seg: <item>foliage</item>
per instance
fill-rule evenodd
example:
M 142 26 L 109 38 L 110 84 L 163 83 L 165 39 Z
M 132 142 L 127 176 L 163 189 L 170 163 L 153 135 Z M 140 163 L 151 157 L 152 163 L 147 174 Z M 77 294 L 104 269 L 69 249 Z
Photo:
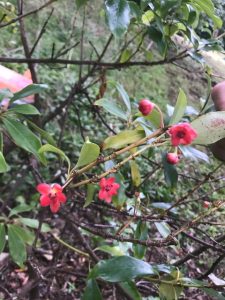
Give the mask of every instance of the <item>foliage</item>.
M 3 175 L 1 181 L 0 252 L 9 252 L 11 259 L 11 269 L 15 269 L 14 263 L 25 272 L 34 272 L 33 264 L 41 264 L 40 254 L 44 246 L 48 247 L 55 259 L 49 262 L 51 270 L 40 268 L 46 276 L 56 271 L 75 272 L 67 267 L 75 260 L 79 279 L 81 283 L 76 290 L 76 297 L 82 299 L 107 299 L 116 290 L 119 298 L 141 299 L 153 295 L 169 300 L 192 296 L 192 287 L 219 299 L 224 299 L 223 285 L 208 280 L 196 280 L 198 274 L 188 265 L 181 265 L 209 248 L 212 257 L 223 248 L 222 232 L 219 227 L 211 227 L 224 212 L 224 194 L 221 184 L 220 164 L 208 155 L 208 151 L 202 147 L 216 142 L 224 138 L 224 112 L 206 112 L 209 106 L 208 100 L 211 87 L 210 69 L 202 61 L 201 50 L 221 49 L 217 39 L 203 39 L 197 35 L 202 22 L 206 15 L 215 29 L 221 28 L 222 20 L 217 16 L 212 0 L 148 1 L 108 0 L 103 3 L 79 0 L 72 4 L 54 1 L 60 15 L 66 9 L 77 12 L 73 22 L 79 25 L 71 28 L 67 17 L 64 24 L 71 29 L 69 36 L 59 29 L 57 16 L 44 14 L 43 7 L 35 17 L 40 26 L 39 36 L 33 27 L 24 37 L 24 27 L 29 16 L 14 13 L 18 8 L 13 1 L 7 5 L 0 3 L 2 18 L 0 25 L 6 36 L 13 30 L 15 34 L 12 39 L 17 47 L 22 45 L 26 52 L 6 57 L 0 57 L 0 61 L 16 64 L 14 69 L 23 70 L 28 63 L 34 84 L 16 92 L 1 90 L 0 98 L 4 101 L 0 113 L 0 171 Z M 138 108 L 139 101 L 154 93 L 157 97 L 164 82 L 159 82 L 153 86 L 147 76 L 147 90 L 139 91 L 139 86 L 130 83 L 140 75 L 140 82 L 146 80 L 141 70 L 151 68 L 160 73 L 163 65 L 188 61 L 189 65 L 194 64 L 191 59 L 204 66 L 203 72 L 208 71 L 208 90 L 205 101 L 194 106 L 188 100 L 189 96 L 181 85 L 171 99 L 152 100 L 151 110 L 144 116 Z M 181 156 L 179 164 L 171 165 L 166 156 L 168 152 Z M 193 265 L 197 268 L 202 268 L 202 278 L 207 279 L 208 265 L 202 266 L 200 260 Z M 191 47 L 183 47 L 175 42 L 177 36 L 191 43 Z M 178 123 L 181 129 L 175 145 L 172 130 Z M 63 203 L 51 212 L 39 206 L 55 205 L 57 201 Z M 92 29 L 99 18 L 99 39 L 94 37 Z M 48 182 L 39 196 L 35 187 L 41 182 Z M 26 283 L 19 296 L 27 295 L 34 287 L 27 288 Z M 69 250 L 70 264 L 64 254 L 64 246 Z M 35 95 L 33 104 L 26 103 L 29 95 Z M 131 89 L 138 90 L 143 96 L 138 99 Z M 36 6 L 30 3 L 28 11 L 36 10 Z M 206 208 L 202 205 L 206 199 L 211 204 Z M 62 190 L 67 196 L 61 201 Z M 188 123 L 189 130 L 182 131 Z M 196 246 L 196 242 L 203 244 L 200 248 Z M 61 195 L 55 188 L 56 181 Z M 3 47 L 10 48 L 7 41 Z M 124 77 L 119 81 L 120 71 Z M 183 132 L 190 138 L 185 139 Z M 39 276 L 38 282 L 45 276 Z M 61 70 L 61 65 L 68 66 Z M 19 32 L 22 38 L 19 42 Z

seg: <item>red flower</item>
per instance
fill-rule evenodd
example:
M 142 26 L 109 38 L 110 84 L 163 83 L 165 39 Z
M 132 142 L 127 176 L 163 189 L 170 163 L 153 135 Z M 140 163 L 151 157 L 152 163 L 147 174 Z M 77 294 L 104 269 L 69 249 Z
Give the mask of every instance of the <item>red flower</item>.
M 113 177 L 107 178 L 109 179 L 103 178 L 101 179 L 99 184 L 101 189 L 100 188 L 99 194 L 98 196 L 100 200 L 104 200 L 108 203 L 110 203 L 112 200 L 112 196 L 117 194 L 117 190 L 121 187 L 120 186 L 119 184 L 114 182 L 115 180 L 115 178 Z
M 37 191 L 41 194 L 40 201 L 40 205 L 44 207 L 50 205 L 50 208 L 53 213 L 56 213 L 59 209 L 61 203 L 65 203 L 66 202 L 66 198 L 65 194 L 62 193 L 62 186 L 58 185 L 60 184 L 56 184 L 50 185 L 45 183 L 41 183 L 36 187 Z
M 149 115 L 153 110 L 155 105 L 153 104 L 155 103 L 153 103 L 147 99 L 142 99 L 139 103 L 139 111 L 145 116 Z
M 175 153 L 167 153 L 166 159 L 168 163 L 174 165 L 178 163 L 179 161 L 179 156 Z
M 207 201 L 204 201 L 203 203 L 203 207 L 207 209 L 208 208 L 211 206 L 211 203 Z
M 197 132 L 193 129 L 189 123 L 179 123 L 181 124 L 173 125 L 168 131 L 169 135 L 170 133 L 171 138 L 171 142 L 173 146 L 177 146 L 180 144 L 186 145 L 191 144 L 193 140 L 197 137 Z

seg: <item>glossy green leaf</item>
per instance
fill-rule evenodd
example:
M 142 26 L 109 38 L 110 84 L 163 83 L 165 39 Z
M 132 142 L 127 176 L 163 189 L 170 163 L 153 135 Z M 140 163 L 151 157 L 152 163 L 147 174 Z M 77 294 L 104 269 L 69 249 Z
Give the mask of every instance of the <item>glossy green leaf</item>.
M 147 240 L 148 236 L 148 228 L 146 222 L 144 222 L 140 220 L 141 221 L 138 221 L 136 229 L 134 236 L 135 239 L 143 240 L 141 241 Z M 133 248 L 134 254 L 136 258 L 142 259 L 145 255 L 147 248 L 146 246 L 137 244 L 133 244 Z
M 167 238 L 170 235 L 171 231 L 169 225 L 165 222 L 156 222 L 154 223 L 157 229 L 162 236 L 163 238 Z
M 98 100 L 97 99 L 94 104 L 102 107 L 107 111 L 112 114 L 122 119 L 127 121 L 128 117 L 127 115 L 115 101 L 106 99 L 107 98 L 103 98 Z
M 204 12 L 212 19 L 217 28 L 221 28 L 223 21 L 218 17 L 214 14 L 215 9 L 212 1 L 210 0 L 192 0 L 193 4 L 197 4 L 197 8 L 199 8 L 202 13 L 202 11 Z
M 173 114 L 170 120 L 169 125 L 171 125 L 175 124 L 179 122 L 183 116 L 187 105 L 187 101 L 186 96 L 183 90 L 181 89 L 180 89 L 176 104 Z
M 2 253 L 4 249 L 6 241 L 5 225 L 2 223 L 0 223 L 0 253 Z
M 21 113 L 19 114 L 28 115 L 40 115 L 40 113 L 36 108 L 36 107 L 30 104 L 19 104 L 21 105 L 16 105 L 16 106 L 8 110 L 8 112 Z
M 0 89 L 0 102 L 4 99 L 10 98 L 13 97 L 13 93 L 8 89 Z
M 19 218 L 19 221 L 23 224 L 29 227 L 36 229 L 38 229 L 39 225 L 39 221 L 35 219 L 27 218 Z M 43 223 L 41 227 L 41 232 L 47 232 L 51 231 L 51 229 L 50 227 L 47 223 Z
M 150 24 L 154 19 L 155 15 L 153 11 L 149 10 L 145 12 L 142 16 L 142 20 L 143 24 L 148 25 L 146 26 L 150 25 Z
M 178 300 L 181 293 L 182 293 L 183 289 L 183 287 L 178 286 L 170 284 L 161 283 L 159 286 L 159 291 L 160 299 L 171 300 Z
M 85 201 L 84 208 L 85 208 L 90 205 L 93 200 L 95 191 L 96 188 L 94 184 L 88 184 L 87 187 L 87 192 Z
M 61 158 L 61 159 L 65 159 L 66 160 L 68 164 L 68 168 L 70 169 L 70 161 L 69 159 L 63 151 L 56 147 L 49 144 L 46 144 L 41 147 L 40 148 L 38 152 L 40 154 L 47 152 L 50 152 L 58 154 Z
M 129 114 L 130 114 L 131 110 L 131 106 L 130 99 L 127 93 L 122 85 L 118 83 L 113 81 L 109 81 L 108 83 L 112 85 L 116 88 L 120 95 L 127 109 Z
M 85 289 L 84 294 L 82 298 L 82 300 L 102 300 L 102 296 L 98 286 L 96 280 L 92 279 L 90 279 L 87 281 L 87 285 Z
M 132 257 L 126 256 L 120 256 L 107 260 L 102 260 L 94 267 L 89 276 L 89 278 L 100 278 L 107 281 L 112 282 L 129 281 L 134 278 L 142 276 L 153 275 L 157 273 L 151 265 L 141 260 L 136 259 Z
M 123 131 L 118 134 L 114 136 L 111 136 L 106 139 L 103 144 L 103 150 L 111 148 L 116 149 L 124 147 L 126 145 L 134 143 L 145 137 L 145 133 L 144 130 L 140 130 L 134 129 L 136 130 L 127 130 Z
M 8 171 L 9 167 L 6 162 L 4 156 L 2 152 L 0 150 L 0 173 L 3 173 Z
M 114 36 L 119 38 L 126 32 L 130 22 L 130 7 L 127 1 L 125 0 L 106 0 L 105 2 L 106 12 L 106 16 L 108 25 L 111 31 L 114 35 Z
M 197 149 L 190 146 L 184 146 L 180 145 L 179 148 L 184 156 L 188 158 L 196 161 L 201 160 L 206 162 L 209 163 L 209 159 L 208 155 L 204 152 L 200 151 Z
M 113 256 L 123 256 L 125 255 L 124 250 L 123 252 L 119 246 L 111 246 L 107 245 L 103 245 L 98 247 L 94 250 L 99 250 L 109 254 Z
M 195 144 L 199 144 L 206 145 L 214 143 L 221 139 L 225 137 L 225 111 L 219 111 L 215 112 L 211 112 L 201 116 L 194 120 L 191 124 L 192 127 L 196 130 L 198 135 L 196 139 L 195 139 L 193 143 Z
M 29 85 L 20 91 L 14 94 L 14 96 L 10 99 L 10 103 L 14 102 L 16 100 L 25 98 L 31 95 L 33 95 L 41 92 L 47 89 L 49 87 L 45 84 L 33 84 Z
M 87 140 L 82 147 L 77 164 L 76 165 L 77 168 L 88 164 L 96 160 L 99 156 L 100 152 L 100 148 L 97 144 L 93 143 L 88 140 Z
M 128 49 L 125 49 L 122 53 L 120 59 L 120 63 L 124 63 L 128 61 L 132 54 L 132 51 Z
M 14 231 L 18 234 L 24 243 L 27 244 L 32 245 L 33 241 L 34 241 L 35 237 L 34 233 L 32 232 L 27 228 L 22 228 L 21 226 L 17 225 L 13 225 L 13 227 Z
M 131 172 L 132 182 L 135 187 L 138 187 L 141 183 L 141 177 L 138 165 L 135 160 L 131 160 L 130 162 Z
M 128 282 L 123 282 L 119 283 L 120 286 L 125 292 L 127 294 L 132 298 L 130 299 L 137 300 L 142 300 L 142 298 L 134 282 L 130 281 Z
M 19 265 L 20 267 L 24 267 L 24 262 L 26 261 L 27 255 L 25 244 L 25 243 L 18 233 L 15 229 L 15 225 L 8 225 L 8 241 L 10 254 L 15 263 Z
M 56 147 L 57 146 L 55 141 L 51 135 L 46 131 L 45 131 L 29 120 L 27 120 L 28 125 L 38 133 L 40 134 L 41 138 L 45 140 L 51 145 Z
M 41 147 L 41 143 L 39 139 L 36 135 L 34 135 L 32 131 L 20 122 L 16 120 L 14 120 L 10 118 L 3 118 L 3 122 L 6 129 L 9 134 L 12 138 L 15 143 L 15 144 L 29 152 L 33 153 L 36 157 L 40 158 L 40 156 L 38 153 L 39 148 Z
M 24 212 L 26 212 L 31 211 L 34 207 L 30 205 L 25 204 L 21 204 L 17 206 L 10 210 L 9 217 L 10 217 L 17 214 Z

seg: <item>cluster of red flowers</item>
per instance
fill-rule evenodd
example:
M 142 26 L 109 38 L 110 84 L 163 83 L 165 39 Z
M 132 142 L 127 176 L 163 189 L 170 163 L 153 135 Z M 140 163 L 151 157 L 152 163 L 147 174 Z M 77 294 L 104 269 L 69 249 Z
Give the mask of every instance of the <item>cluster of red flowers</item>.
M 61 203 L 66 203 L 66 197 L 63 192 L 63 187 L 58 184 L 54 184 L 50 185 L 45 183 L 40 183 L 37 187 L 38 192 L 41 194 L 40 201 L 40 205 L 44 207 L 49 205 L 51 210 L 54 214 L 59 210 Z M 176 147 L 179 145 L 187 145 L 192 143 L 197 136 L 197 132 L 193 129 L 189 123 L 181 123 L 171 126 L 167 132 L 171 138 L 171 142 L 172 146 Z M 109 203 L 112 201 L 112 196 L 117 195 L 120 185 L 116 182 L 114 177 L 109 178 L 102 178 L 99 183 L 100 189 L 98 196 L 100 200 L 103 200 Z M 139 103 L 139 110 L 145 117 L 152 112 L 155 106 L 156 105 L 147 99 L 142 99 Z M 177 164 L 179 161 L 179 157 L 176 149 L 174 153 L 167 153 L 167 162 L 171 164 Z
M 66 195 L 61 191 L 63 191 L 63 187 L 58 184 L 56 184 L 50 185 L 45 183 L 41 183 L 36 187 L 37 191 L 41 194 L 40 201 L 40 205 L 43 207 L 50 206 L 51 212 L 55 213 L 59 210 L 61 203 L 65 203 L 66 201 Z M 103 178 L 101 179 L 99 184 L 100 186 L 100 190 L 98 195 L 100 200 L 104 200 L 108 203 L 112 202 L 112 197 L 117 194 L 118 190 L 121 186 L 119 184 L 115 182 L 115 178 L 113 177 L 107 178 L 109 179 Z

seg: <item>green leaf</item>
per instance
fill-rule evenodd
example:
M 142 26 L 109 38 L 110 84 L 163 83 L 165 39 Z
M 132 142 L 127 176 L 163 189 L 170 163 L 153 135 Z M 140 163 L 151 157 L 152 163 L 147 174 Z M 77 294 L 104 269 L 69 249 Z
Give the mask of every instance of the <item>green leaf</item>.
M 87 281 L 87 285 L 85 289 L 84 294 L 82 298 L 82 300 L 102 300 L 102 296 L 98 286 L 96 280 L 92 279 L 90 279 Z
M 127 130 L 123 131 L 118 134 L 114 136 L 111 136 L 104 140 L 103 147 L 104 150 L 107 149 L 111 148 L 116 149 L 124 147 L 126 145 L 134 143 L 145 137 L 145 133 L 144 130 L 140 130 L 134 129 L 136 130 Z
M 128 256 L 120 256 L 107 260 L 103 260 L 98 263 L 93 269 L 89 275 L 89 278 L 100 278 L 109 282 L 129 281 L 137 277 L 157 274 L 156 270 L 149 264 L 141 260 L 136 259 Z
M 191 124 L 192 127 L 196 130 L 198 135 L 196 139 L 195 139 L 193 143 L 196 144 L 208 145 L 216 142 L 221 139 L 225 137 L 225 112 L 223 111 L 219 111 L 215 112 L 211 112 L 201 116 L 194 120 Z
M 5 234 L 6 236 L 5 231 L 5 225 L 2 223 L 0 223 L 0 253 L 2 253 L 4 249 L 6 241 Z
M 98 247 L 94 250 L 99 250 L 109 254 L 113 256 L 124 256 L 125 253 L 123 252 L 119 246 L 111 246 L 107 245 L 103 245 Z
M 128 61 L 132 54 L 132 51 L 128 49 L 125 49 L 122 53 L 120 59 L 120 63 L 124 63 Z
M 145 12 L 142 16 L 142 20 L 143 24 L 147 25 L 148 27 L 150 24 L 154 19 L 155 15 L 153 11 L 149 10 Z
M 208 155 L 204 152 L 198 150 L 190 146 L 184 146 L 180 145 L 179 148 L 184 156 L 184 157 L 188 157 L 188 158 L 196 161 L 201 160 L 205 161 L 205 162 L 209 163 L 209 159 Z
M 40 113 L 33 105 L 29 104 L 19 104 L 21 105 L 16 105 L 16 106 L 8 110 L 8 112 L 21 113 L 19 114 L 30 115 L 40 115 Z
M 39 225 L 39 221 L 35 219 L 27 218 L 19 218 L 18 220 L 23 224 L 29 227 L 33 228 L 38 229 Z M 47 223 L 43 223 L 41 227 L 41 232 L 47 232 L 51 231 L 51 229 L 50 227 Z
M 17 231 L 15 229 L 15 225 L 8 225 L 8 238 L 9 248 L 10 254 L 15 263 L 19 265 L 20 267 L 24 267 L 24 262 L 26 261 L 27 255 L 25 244 L 25 243 L 21 238 Z
M 202 12 L 202 11 L 206 13 L 213 21 L 216 26 L 216 27 L 221 28 L 223 21 L 218 17 L 214 14 L 215 9 L 212 1 L 210 0 L 192 0 L 193 4 L 197 4 L 197 8 Z
M 40 159 L 40 155 L 38 153 L 39 148 L 41 147 L 41 143 L 38 137 L 31 132 L 27 127 L 18 121 L 14 120 L 10 118 L 3 118 L 3 122 L 6 129 L 12 138 L 15 143 L 16 144 L 20 147 L 27 151 L 32 153 L 37 157 Z
M 134 282 L 130 281 L 128 282 L 122 282 L 119 284 L 120 286 L 125 292 L 127 294 L 134 300 L 142 300 L 142 298 Z
M 39 155 L 40 154 L 47 152 L 52 152 L 58 154 L 61 158 L 66 160 L 68 164 L 68 168 L 70 171 L 70 160 L 63 151 L 56 147 L 49 144 L 46 144 L 41 147 L 40 148 L 38 151 Z
M 168 224 L 165 222 L 156 222 L 154 223 L 157 229 L 162 236 L 163 238 L 167 238 L 170 235 L 171 231 Z
M 49 144 L 56 147 L 56 143 L 52 137 L 49 133 L 40 128 L 35 124 L 29 120 L 27 120 L 28 125 L 38 133 L 39 133 L 42 138 L 42 139 L 46 140 Z
M 0 150 L 0 173 L 3 173 L 8 171 L 9 167 L 6 162 L 2 152 Z
M 165 153 L 163 156 L 163 160 L 164 174 L 165 180 L 168 185 L 173 188 L 175 188 L 177 184 L 178 180 L 178 174 L 176 169 L 175 166 L 168 163 L 167 162 Z
M 129 115 L 131 111 L 131 106 L 130 99 L 127 93 L 122 85 L 118 83 L 113 81 L 109 81 L 108 83 L 112 85 L 116 88 L 120 95 L 123 101 L 127 108 Z
M 87 192 L 85 201 L 84 208 L 85 208 L 90 205 L 93 200 L 94 195 L 95 191 L 96 188 L 94 184 L 88 184 L 87 187 Z
M 100 148 L 97 144 L 93 143 L 88 140 L 87 140 L 82 147 L 77 164 L 76 163 L 76 168 L 81 167 L 90 163 L 96 160 L 99 156 L 100 152 Z
M 126 113 L 127 112 L 124 112 L 116 102 L 112 100 L 111 101 L 105 98 L 101 98 L 103 99 L 96 100 L 94 104 L 102 107 L 107 111 L 112 114 L 122 119 L 127 121 L 128 117 Z
M 81 7 L 86 5 L 89 0 L 76 0 L 76 4 L 78 9 L 82 8 Z
M 182 293 L 183 289 L 183 287 L 177 286 L 170 284 L 161 283 L 159 286 L 159 291 L 160 299 L 171 300 L 178 300 L 181 293 Z
M 10 98 L 13 97 L 13 93 L 8 89 L 0 89 L 0 102 L 4 99 Z
M 26 212 L 31 211 L 34 207 L 30 205 L 22 204 L 19 205 L 10 210 L 9 217 L 10 217 L 17 214 L 24 212 Z
M 131 172 L 132 182 L 135 187 L 138 187 L 141 183 L 141 177 L 138 165 L 137 164 L 134 160 L 131 160 L 130 162 Z
M 14 229 L 14 230 L 20 237 L 24 242 L 26 244 L 32 245 L 33 241 L 34 241 L 35 237 L 34 233 L 27 229 L 28 228 L 23 228 L 20 226 L 16 225 L 12 225 Z
M 10 99 L 10 103 L 14 102 L 16 100 L 25 98 L 31 95 L 39 93 L 47 89 L 49 87 L 45 84 L 32 84 L 30 85 L 29 85 L 20 91 L 14 94 L 14 96 Z
M 175 124 L 179 122 L 183 116 L 187 105 L 187 101 L 186 96 L 183 90 L 181 89 L 180 89 L 176 104 L 173 114 L 170 120 L 169 125 L 171 125 Z
M 135 239 L 143 240 L 141 241 L 147 240 L 148 236 L 148 228 L 146 222 L 143 222 L 140 220 L 137 225 L 136 230 L 134 236 Z M 145 255 L 147 248 L 146 246 L 137 244 L 133 244 L 133 248 L 134 254 L 136 258 L 142 259 Z
M 108 25 L 112 33 L 113 33 L 115 37 L 119 38 L 126 32 L 130 22 L 130 7 L 127 1 L 125 0 L 106 0 L 105 2 L 106 12 L 106 16 Z

